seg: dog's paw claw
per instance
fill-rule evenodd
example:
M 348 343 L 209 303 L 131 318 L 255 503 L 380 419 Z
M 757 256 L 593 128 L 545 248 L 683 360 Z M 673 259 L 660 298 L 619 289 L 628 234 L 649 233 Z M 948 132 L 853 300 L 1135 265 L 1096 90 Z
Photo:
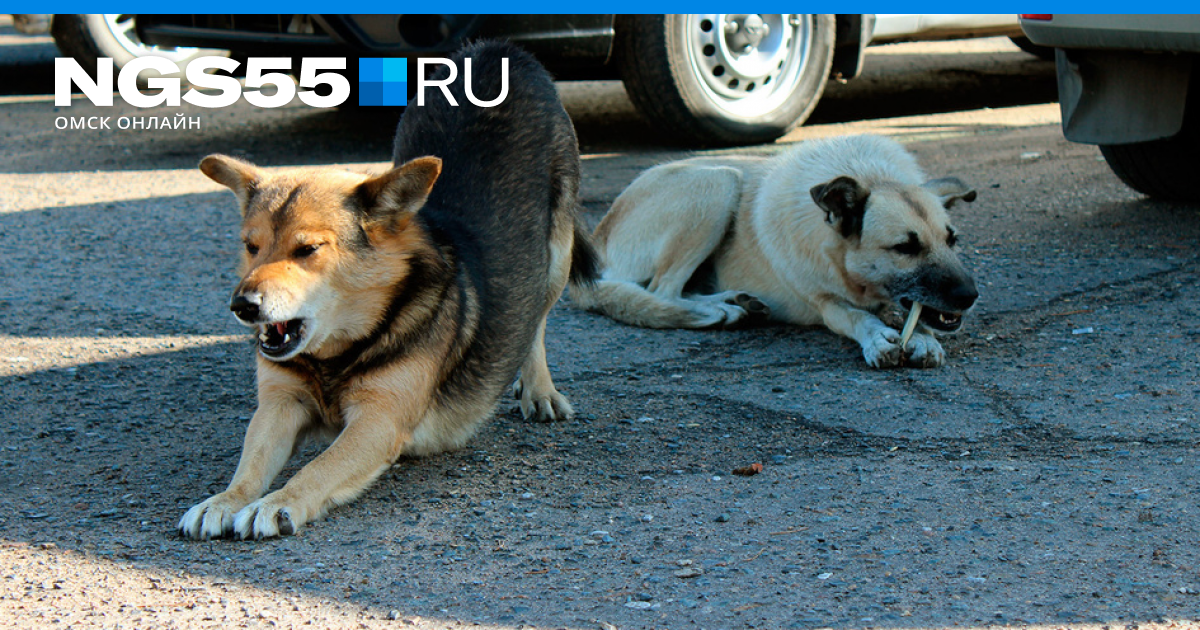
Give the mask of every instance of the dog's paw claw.
M 549 394 L 536 398 L 532 395 L 521 397 L 520 406 L 523 417 L 529 420 L 537 422 L 551 422 L 571 419 L 574 415 L 574 410 L 566 397 L 556 391 L 552 390 Z
M 277 529 L 280 535 L 292 535 L 296 532 L 288 509 L 284 508 L 277 513 L 275 518 Z

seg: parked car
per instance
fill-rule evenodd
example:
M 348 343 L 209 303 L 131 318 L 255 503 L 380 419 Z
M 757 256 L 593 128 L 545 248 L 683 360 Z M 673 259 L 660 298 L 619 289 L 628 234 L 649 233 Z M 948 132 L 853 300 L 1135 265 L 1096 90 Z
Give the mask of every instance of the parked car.
M 134 30 L 134 16 L 129 14 L 12 14 L 14 29 L 21 33 L 31 35 L 51 35 L 60 52 L 79 61 L 84 68 L 94 72 L 98 58 L 112 58 L 117 69 L 135 58 L 147 56 L 163 57 L 182 65 L 197 57 L 216 55 L 228 55 L 226 51 L 208 49 L 163 47 L 146 44 L 140 40 Z M 145 76 L 139 76 L 139 80 L 144 80 Z
M 1151 196 L 1171 200 L 1200 201 L 1200 187 L 1191 180 L 1200 173 L 1200 15 L 1061 15 L 1021 15 L 1021 24 L 1031 42 L 1056 49 L 1057 74 L 1064 134 L 1071 141 L 1098 145 L 1109 166 L 1129 187 Z
M 693 14 L 689 15 L 140 15 L 131 16 L 137 42 L 165 49 L 225 49 L 238 59 L 253 56 L 441 56 L 457 48 L 466 39 L 494 37 L 509 39 L 532 51 L 560 80 L 610 78 L 622 80 L 636 108 L 656 126 L 690 144 L 723 145 L 773 141 L 803 122 L 815 107 L 829 78 L 848 80 L 861 72 L 865 47 L 873 42 L 997 35 L 1021 36 L 1015 15 Z

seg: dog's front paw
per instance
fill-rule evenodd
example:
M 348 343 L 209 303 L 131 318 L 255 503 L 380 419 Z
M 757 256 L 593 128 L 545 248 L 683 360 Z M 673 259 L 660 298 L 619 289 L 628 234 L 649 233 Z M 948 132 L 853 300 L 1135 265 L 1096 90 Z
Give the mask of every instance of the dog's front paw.
M 187 511 L 181 519 L 178 525 L 178 530 L 182 536 L 196 540 L 205 540 L 224 537 L 233 532 L 235 514 L 245 505 L 244 501 L 234 500 L 225 493 L 221 493 L 213 496 L 201 503 L 194 506 Z
M 896 367 L 900 364 L 904 355 L 899 343 L 900 332 L 890 328 L 882 328 L 871 333 L 866 343 L 862 344 L 864 358 L 870 367 L 879 369 Z
M 521 411 L 524 419 L 542 422 L 550 422 L 571 419 L 574 415 L 574 410 L 567 398 L 551 387 L 547 391 L 540 393 L 535 393 L 535 388 L 524 386 L 520 379 L 514 386 L 514 394 L 518 398 Z
M 276 492 L 248 505 L 236 514 L 233 525 L 233 532 L 241 539 L 260 539 L 295 534 L 307 521 L 305 509 L 294 505 L 290 505 Z
M 946 360 L 946 353 L 938 340 L 930 334 L 916 333 L 911 338 L 905 352 L 905 359 L 906 365 L 921 368 L 932 368 L 942 366 Z

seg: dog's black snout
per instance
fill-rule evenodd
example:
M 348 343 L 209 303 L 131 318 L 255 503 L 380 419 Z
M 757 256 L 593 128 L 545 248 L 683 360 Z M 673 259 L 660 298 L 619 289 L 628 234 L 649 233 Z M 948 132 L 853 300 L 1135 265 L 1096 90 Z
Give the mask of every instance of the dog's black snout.
M 978 298 L 978 291 L 973 281 L 969 280 L 965 282 L 957 284 L 951 289 L 948 295 L 950 302 L 954 305 L 957 310 L 964 311 L 970 308 Z
M 260 308 L 261 298 L 257 295 L 238 294 L 232 297 L 230 304 L 230 308 L 237 318 L 244 322 L 251 323 L 257 322 L 260 312 Z

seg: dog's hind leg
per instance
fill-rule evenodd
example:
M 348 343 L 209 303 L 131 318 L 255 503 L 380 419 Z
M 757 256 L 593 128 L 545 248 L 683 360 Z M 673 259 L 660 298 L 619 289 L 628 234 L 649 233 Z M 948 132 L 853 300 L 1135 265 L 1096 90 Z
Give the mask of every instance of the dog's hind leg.
M 556 390 L 547 363 L 544 341 L 546 323 L 544 318 L 540 324 L 529 354 L 521 369 L 520 376 L 514 386 L 514 394 L 518 399 L 523 416 L 528 419 L 544 422 L 573 418 L 574 410 L 567 398 Z
M 525 418 L 545 422 L 572 418 L 574 411 L 567 398 L 556 390 L 547 363 L 545 345 L 546 318 L 569 282 L 574 286 L 590 286 L 596 279 L 597 255 L 575 220 L 575 209 L 578 199 L 578 179 L 568 168 L 568 173 L 560 173 L 552 213 L 552 230 L 549 247 L 550 253 L 547 294 L 534 339 L 513 390 Z
M 576 305 L 633 325 L 655 328 L 707 328 L 733 325 L 744 318 L 751 301 L 765 309 L 762 303 L 741 292 L 728 292 L 712 295 L 682 295 L 699 267 L 712 256 L 728 234 L 740 203 L 742 181 L 740 171 L 734 168 L 678 164 L 652 169 L 637 180 L 617 199 L 595 233 L 604 254 L 606 267 L 601 280 L 589 287 L 572 287 L 572 298 Z
M 644 282 L 647 290 L 665 299 L 682 298 L 685 287 L 702 264 L 709 259 L 728 234 L 739 206 L 742 192 L 742 175 L 736 168 L 689 165 L 663 166 L 660 176 L 640 178 L 615 202 L 611 213 L 618 222 L 612 229 L 605 245 L 607 267 L 605 278 Z
M 746 292 L 729 290 L 713 294 L 698 294 L 686 296 L 686 299 L 705 302 L 716 302 L 734 305 L 744 310 L 747 318 L 759 321 L 765 321 L 770 318 L 771 310 L 762 300 Z

